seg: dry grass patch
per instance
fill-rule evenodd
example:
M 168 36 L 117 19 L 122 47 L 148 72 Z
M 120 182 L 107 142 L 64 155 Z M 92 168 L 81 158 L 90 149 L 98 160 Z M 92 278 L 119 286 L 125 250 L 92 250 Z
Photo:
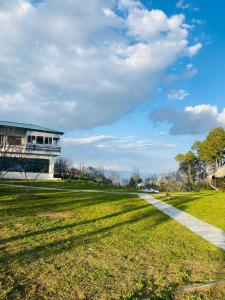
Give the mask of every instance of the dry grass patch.
M 71 217 L 71 216 L 70 212 L 66 211 L 51 211 L 47 212 L 43 212 L 36 214 L 41 217 L 57 218 L 61 218 L 65 219 Z

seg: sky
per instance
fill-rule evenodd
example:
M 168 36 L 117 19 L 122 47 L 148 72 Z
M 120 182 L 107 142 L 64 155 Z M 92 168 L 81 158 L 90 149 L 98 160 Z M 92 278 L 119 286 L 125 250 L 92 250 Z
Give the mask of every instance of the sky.
M 81 164 L 99 166 L 124 172 L 137 168 L 143 174 L 159 174 L 175 171 L 178 166 L 174 158 L 177 153 L 188 151 L 195 140 L 203 139 L 212 128 L 225 125 L 225 38 L 224 34 L 225 22 L 224 18 L 225 4 L 224 0 L 145 0 L 141 1 L 137 0 L 38 0 L 0 0 L 0 119 L 41 125 L 65 131 L 62 141 L 63 155 L 76 165 Z

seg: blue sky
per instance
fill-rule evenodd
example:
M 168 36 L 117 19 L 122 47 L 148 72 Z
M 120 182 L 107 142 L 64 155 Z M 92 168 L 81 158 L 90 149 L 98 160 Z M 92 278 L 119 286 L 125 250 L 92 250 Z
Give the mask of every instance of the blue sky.
M 3 0 L 0 5 L 1 18 L 0 49 L 0 119 L 35 123 L 64 130 L 63 155 L 67 157 L 75 164 L 103 165 L 107 168 L 115 168 L 121 171 L 127 171 L 138 167 L 143 174 L 162 173 L 176 170 L 177 166 L 174 158 L 177 153 L 187 151 L 196 139 L 203 139 L 209 130 L 217 126 L 225 126 L 225 90 L 224 79 L 225 67 L 224 20 L 225 2 L 221 0 L 214 1 L 206 0 L 197 1 L 149 0 L 142 1 L 124 0 L 95 0 L 84 2 L 80 0 L 68 1 L 50 0 L 42 1 L 14 0 L 10 2 Z

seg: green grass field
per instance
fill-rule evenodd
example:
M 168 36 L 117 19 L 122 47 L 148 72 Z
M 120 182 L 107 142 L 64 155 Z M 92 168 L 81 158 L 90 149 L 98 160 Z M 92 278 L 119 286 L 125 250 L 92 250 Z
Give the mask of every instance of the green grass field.
M 33 191 L 32 199 L 24 199 L 17 196 L 23 194 L 23 189 L 18 189 L 11 187 L 0 187 L 0 282 L 0 299 L 61 299 L 94 299 L 98 300 L 111 299 L 173 299 L 172 292 L 177 289 L 183 287 L 225 278 L 225 253 L 197 236 L 162 213 L 135 195 L 65 191 Z M 225 299 L 224 285 L 210 290 L 199 291 L 194 294 L 186 295 L 178 294 L 177 299 Z
M 32 186 L 37 187 L 41 187 L 56 188 L 65 189 L 86 190 L 93 190 L 123 192 L 137 192 L 139 191 L 135 188 L 126 187 L 118 186 L 114 186 L 107 184 L 94 182 L 93 180 L 86 180 L 79 179 L 75 180 L 71 180 L 49 181 L 41 181 L 35 180 L 37 181 L 32 182 Z M 22 185 L 26 186 L 28 181 L 24 180 L 8 180 L 6 179 L 1 181 L 1 183 L 6 184 Z
M 164 194 L 157 195 L 156 198 L 160 199 L 190 214 L 222 229 L 225 231 L 225 192 L 215 191 L 204 191 L 196 193 L 172 193 L 169 197 Z

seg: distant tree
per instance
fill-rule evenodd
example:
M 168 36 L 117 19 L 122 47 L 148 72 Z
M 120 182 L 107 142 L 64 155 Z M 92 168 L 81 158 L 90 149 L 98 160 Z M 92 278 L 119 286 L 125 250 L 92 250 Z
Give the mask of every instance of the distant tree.
M 200 155 L 200 159 L 208 164 L 209 164 L 213 165 L 215 170 L 219 168 L 224 162 L 225 150 L 225 131 L 222 127 L 218 127 L 218 128 L 213 129 L 207 136 L 200 146 L 199 155 Z
M 206 162 L 201 159 L 201 154 L 202 148 L 203 143 L 201 141 L 197 141 L 192 145 L 191 149 L 194 153 L 196 157 L 196 171 L 198 175 L 198 179 L 200 180 L 205 178 L 207 175 L 207 166 Z
M 186 174 L 189 183 L 193 183 L 193 179 L 203 180 L 213 188 L 216 189 L 213 183 L 213 178 L 215 173 L 221 166 L 225 164 L 225 129 L 221 127 L 218 127 L 209 132 L 207 136 L 204 141 L 197 141 L 192 145 L 191 150 L 193 150 L 185 154 L 177 154 L 176 159 L 179 163 L 179 170 L 184 174 Z
M 157 176 L 155 175 L 153 175 L 145 179 L 146 187 L 151 188 L 156 188 L 157 186 Z
M 138 183 L 141 183 L 142 182 L 142 178 L 141 177 L 140 172 L 137 168 L 133 168 L 132 170 L 132 174 L 129 181 L 129 185 L 132 187 L 136 187 Z
M 102 165 L 100 165 L 96 167 L 92 166 L 89 166 L 85 169 L 83 171 L 83 175 L 87 174 L 90 178 L 99 183 L 101 183 L 105 181 L 106 181 L 105 172 L 104 166 Z
M 72 165 L 71 162 L 66 158 L 60 157 L 55 161 L 54 170 L 55 170 L 55 174 L 56 174 L 63 178 L 64 179 L 66 175 L 68 175 L 70 172 L 71 167 L 72 169 Z
M 133 178 L 132 175 L 129 180 L 129 186 L 132 187 L 136 187 L 136 183 Z
M 129 179 L 125 178 L 122 178 L 121 182 L 122 186 L 129 186 Z
M 196 173 L 196 169 L 198 161 L 196 155 L 191 151 L 190 151 L 185 154 L 178 154 L 175 158 L 179 163 L 179 171 L 187 175 L 188 183 L 192 184 L 194 180 L 194 177 Z
M 158 181 L 159 190 L 162 191 L 164 191 L 168 193 L 171 192 L 181 191 L 186 188 L 185 179 L 181 172 L 174 172 L 176 173 L 171 173 L 161 177 Z
M 109 172 L 109 180 L 111 181 L 112 185 L 117 186 L 121 185 L 120 184 L 120 176 L 119 171 L 115 169 L 111 169 Z

